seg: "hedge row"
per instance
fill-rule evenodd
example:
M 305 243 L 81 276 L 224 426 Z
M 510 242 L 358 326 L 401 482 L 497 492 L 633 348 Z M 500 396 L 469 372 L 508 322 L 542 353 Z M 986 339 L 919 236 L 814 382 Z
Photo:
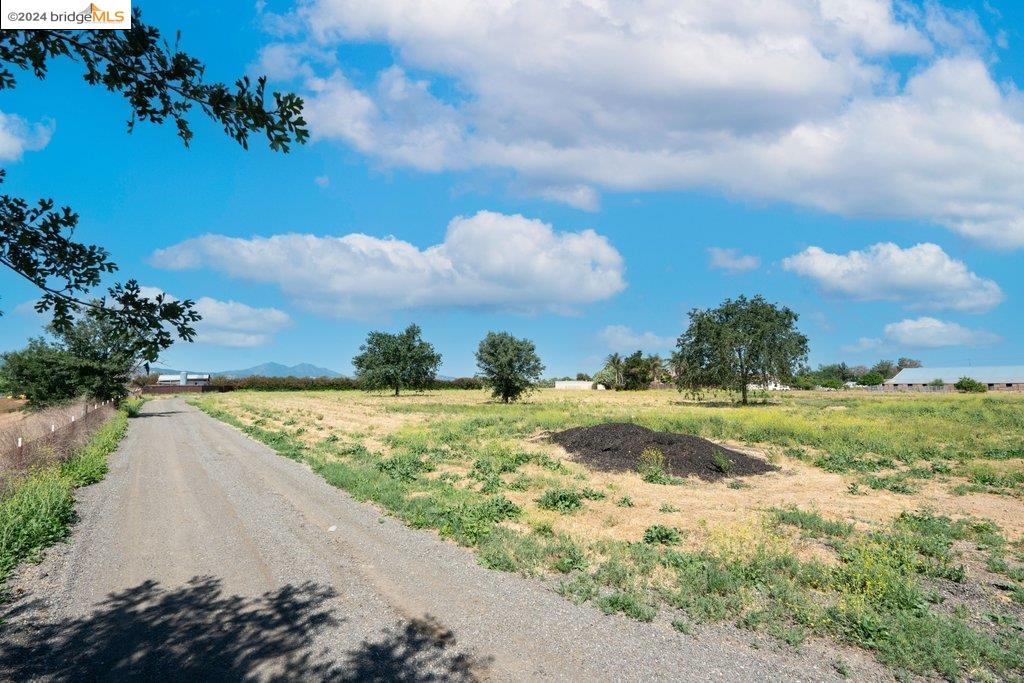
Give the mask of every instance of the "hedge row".
M 361 388 L 358 380 L 346 377 L 335 378 L 277 377 L 253 376 L 242 378 L 215 377 L 211 379 L 213 385 L 228 390 L 281 391 L 324 390 L 357 390 Z M 483 389 L 483 384 L 479 378 L 468 377 L 449 380 L 435 380 L 431 389 Z

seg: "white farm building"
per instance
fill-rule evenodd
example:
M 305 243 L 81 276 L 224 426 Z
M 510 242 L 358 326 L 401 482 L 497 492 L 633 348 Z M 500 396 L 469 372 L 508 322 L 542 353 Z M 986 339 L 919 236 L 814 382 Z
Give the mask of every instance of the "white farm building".
M 175 374 L 159 374 L 155 385 L 160 386 L 208 386 L 211 382 L 211 378 L 209 374 L 204 374 L 182 372 Z
M 605 387 L 601 384 L 596 384 L 590 381 L 570 380 L 557 380 L 554 384 L 554 389 L 565 390 L 569 390 L 588 391 L 593 389 L 600 390 L 605 390 Z
M 986 385 L 989 391 L 1024 391 L 1024 366 L 984 366 L 966 367 L 933 367 L 905 368 L 892 378 L 885 381 L 883 385 L 884 390 L 895 391 L 904 391 L 953 390 L 953 385 L 964 376 Z M 943 386 L 937 386 L 936 380 L 941 380 Z

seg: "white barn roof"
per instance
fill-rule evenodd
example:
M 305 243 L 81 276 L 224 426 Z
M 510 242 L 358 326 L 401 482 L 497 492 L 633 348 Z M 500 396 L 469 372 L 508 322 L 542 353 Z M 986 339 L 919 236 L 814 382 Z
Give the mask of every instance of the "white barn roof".
M 907 368 L 903 369 L 894 377 L 885 381 L 885 384 L 926 384 L 936 379 L 940 379 L 951 385 L 963 377 L 968 377 L 985 384 L 1024 384 L 1024 365 L 1015 366 L 935 367 Z

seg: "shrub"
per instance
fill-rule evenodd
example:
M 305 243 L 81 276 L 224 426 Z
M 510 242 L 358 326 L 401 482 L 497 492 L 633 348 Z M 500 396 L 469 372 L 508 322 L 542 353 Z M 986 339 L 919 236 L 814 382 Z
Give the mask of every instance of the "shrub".
M 664 454 L 659 450 L 655 448 L 647 448 L 639 455 L 638 470 L 643 476 L 649 473 L 655 473 L 664 474 L 664 467 L 665 461 Z
M 968 393 L 983 393 L 987 391 L 987 386 L 984 384 L 970 377 L 961 377 L 954 385 L 957 391 Z
M 646 529 L 643 539 L 645 543 L 663 545 L 674 545 L 679 543 L 681 539 L 681 534 L 678 529 L 659 524 L 655 524 Z
M 129 418 L 134 418 L 139 416 L 142 405 L 146 402 L 146 398 L 132 398 L 134 399 L 129 399 L 122 402 L 121 407 Z
M 863 375 L 858 379 L 858 383 L 864 386 L 877 386 L 882 384 L 885 378 L 877 371 L 869 371 Z
M 726 475 L 730 473 L 733 467 L 732 461 L 720 449 L 716 449 L 712 455 L 712 462 L 715 469 L 721 473 Z
M 583 496 L 578 491 L 562 488 L 553 488 L 545 492 L 537 501 L 538 506 L 543 509 L 555 511 L 563 514 L 567 514 L 576 511 L 582 507 Z
M 655 448 L 647 448 L 640 454 L 638 464 L 638 472 L 644 480 L 649 483 L 662 484 L 678 484 L 683 481 L 676 477 L 671 476 L 666 473 L 664 468 L 665 460 L 663 453 L 659 450 Z

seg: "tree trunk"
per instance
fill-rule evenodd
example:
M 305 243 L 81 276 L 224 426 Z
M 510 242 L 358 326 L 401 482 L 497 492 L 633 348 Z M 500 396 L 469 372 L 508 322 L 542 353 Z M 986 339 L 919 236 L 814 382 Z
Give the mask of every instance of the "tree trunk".
M 748 402 L 748 387 L 746 382 L 744 380 L 742 387 L 742 404 L 747 406 Z
M 396 386 L 395 388 L 394 395 L 396 397 L 400 396 L 399 395 L 400 388 Z

